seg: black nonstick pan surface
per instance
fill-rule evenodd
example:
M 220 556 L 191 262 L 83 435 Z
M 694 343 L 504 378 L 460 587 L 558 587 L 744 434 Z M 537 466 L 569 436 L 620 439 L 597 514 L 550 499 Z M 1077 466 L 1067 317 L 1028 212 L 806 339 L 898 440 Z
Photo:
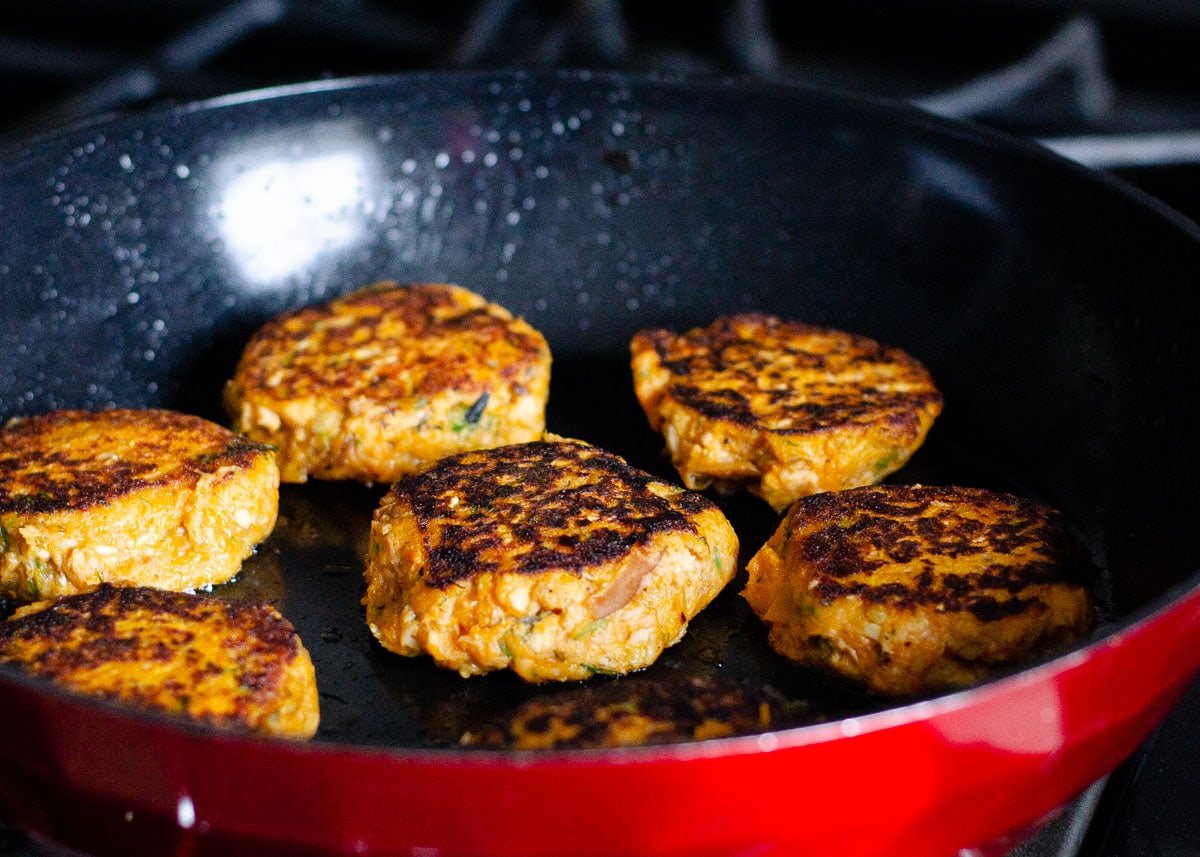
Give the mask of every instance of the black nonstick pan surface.
M 630 336 L 643 326 L 686 328 L 735 311 L 758 310 L 861 333 L 905 349 L 931 369 L 947 403 L 925 446 L 892 481 L 977 485 L 1032 496 L 1062 508 L 1089 558 L 1102 621 L 1093 640 L 1128 624 L 1194 583 L 1200 552 L 1196 538 L 1200 361 L 1197 229 L 1159 204 L 1035 148 L 902 108 L 795 88 L 631 79 L 614 74 L 395 76 L 244 95 L 71 129 L 9 152 L 0 167 L 0 417 L 64 407 L 164 406 L 222 420 L 220 392 L 251 332 L 270 316 L 382 279 L 459 282 L 523 316 L 546 335 L 555 358 L 547 428 L 596 443 L 659 475 L 676 478 L 632 393 L 627 351 Z M 316 482 L 283 488 L 278 529 L 220 595 L 269 600 L 295 623 L 316 664 L 323 715 L 317 742 L 402 748 L 457 747 L 459 736 L 536 695 L 576 692 L 614 680 L 600 676 L 583 685 L 530 687 L 508 674 L 471 679 L 386 652 L 372 640 L 359 607 L 369 517 L 386 487 Z M 764 631 L 737 595 L 745 572 L 643 676 L 652 679 L 703 673 L 777 691 L 790 702 L 785 727 L 875 711 L 889 704 L 792 666 L 768 650 Z M 743 565 L 779 521 L 766 504 L 749 496 L 717 498 L 740 534 Z

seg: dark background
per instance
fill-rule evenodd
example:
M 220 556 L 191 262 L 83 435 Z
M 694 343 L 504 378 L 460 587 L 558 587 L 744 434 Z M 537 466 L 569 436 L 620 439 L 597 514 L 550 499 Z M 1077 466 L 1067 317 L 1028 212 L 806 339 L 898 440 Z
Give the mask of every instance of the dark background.
M 673 4 L 611 0 L 386 2 L 382 0 L 43 0 L 7 5 L 0 19 L 0 148 L 17 146 L 31 135 L 103 113 L 317 78 L 409 70 L 522 67 L 606 68 L 672 75 L 741 75 L 781 82 L 811 83 L 916 102 L 934 111 L 1041 140 L 1080 162 L 1115 173 L 1195 219 L 1200 219 L 1200 3 L 1193 0 L 1008 0 L 800 3 L 735 0 Z M 1038 839 L 1017 849 L 1016 855 L 1200 856 L 1200 809 L 1192 805 L 1200 789 L 1200 684 L 1158 734 L 1105 784 L 1096 787 Z M 0 827 L 0 856 L 29 854 L 29 844 Z

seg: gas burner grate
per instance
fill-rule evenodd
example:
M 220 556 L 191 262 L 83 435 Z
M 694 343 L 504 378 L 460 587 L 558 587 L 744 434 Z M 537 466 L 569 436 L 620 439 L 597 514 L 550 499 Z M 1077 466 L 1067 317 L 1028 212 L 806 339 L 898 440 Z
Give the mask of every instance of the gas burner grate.
M 1200 162 L 1200 61 L 1192 47 L 1200 30 L 1200 14 L 1164 23 L 1137 3 L 1094 4 L 1121 14 L 1071 17 L 1054 2 L 995 4 L 976 2 L 844 3 L 815 15 L 811 7 L 766 0 L 698 0 L 683 16 L 657 5 L 609 0 L 496 0 L 404 3 L 386 0 L 183 0 L 165 5 L 136 0 L 44 0 L 9 10 L 0 28 L 0 81 L 11 98 L 0 136 L 11 141 L 92 115 L 163 101 L 185 101 L 245 89 L 317 78 L 414 69 L 571 66 L 679 74 L 741 74 L 781 82 L 813 83 L 909 100 L 946 115 L 982 120 L 1005 129 L 1050 139 L 1069 156 L 1102 166 Z

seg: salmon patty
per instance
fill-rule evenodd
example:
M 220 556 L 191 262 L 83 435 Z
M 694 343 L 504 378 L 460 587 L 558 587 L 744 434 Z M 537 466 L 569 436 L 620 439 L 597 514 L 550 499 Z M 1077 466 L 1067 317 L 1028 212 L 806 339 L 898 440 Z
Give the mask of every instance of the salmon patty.
M 296 738 L 312 737 L 320 720 L 313 662 L 290 623 L 267 604 L 231 601 L 141 587 L 119 588 L 106 584 L 91 592 L 23 608 L 9 621 L 0 623 L 0 661 L 74 691 L 178 716 L 222 728 Z
M 386 648 L 404 655 L 430 654 L 439 665 L 469 676 L 509 667 L 529 682 L 584 679 L 596 674 L 624 673 L 647 666 L 682 637 L 690 620 L 725 586 L 736 570 L 738 542 L 731 526 L 713 502 L 629 466 L 617 456 L 578 441 L 542 441 L 450 456 L 421 475 L 398 480 L 375 513 L 371 530 L 365 602 L 370 629 Z
M 654 430 L 662 432 L 670 455 L 687 488 L 700 489 L 713 485 L 724 492 L 745 488 L 763 498 L 778 512 L 808 494 L 873 484 L 903 466 L 924 440 L 943 403 L 926 369 L 902 351 L 857 335 L 805 325 L 758 313 L 719 318 L 708 326 L 677 335 L 659 328 L 636 333 L 631 345 L 635 392 Z
M 789 706 L 785 699 L 773 691 L 706 676 L 675 676 L 656 678 L 627 678 L 594 686 L 585 686 L 528 701 L 509 713 L 487 724 L 481 731 L 464 733 L 460 742 L 464 746 L 523 750 L 586 749 L 684 742 L 761 732 L 780 727 Z
M 908 696 L 970 685 L 1000 668 L 1025 661 L 1080 638 L 1089 629 L 1092 617 L 1087 591 L 1080 581 L 1080 555 L 1058 512 L 1044 505 L 1010 495 L 970 488 L 911 485 L 886 485 L 812 496 L 797 502 L 765 545 L 748 564 L 749 579 L 742 595 L 769 628 L 769 642 L 779 653 L 796 662 L 839 674 L 886 696 Z
M 0 431 L 0 594 L 21 600 L 39 600 L 89 590 L 104 582 L 186 591 L 227 581 L 238 573 L 243 561 L 272 529 L 277 516 L 279 475 L 272 449 L 200 418 L 164 410 L 112 410 L 103 412 L 63 411 L 12 421 Z
M 462 287 L 443 284 L 399 285 L 385 281 L 324 304 L 285 314 L 267 323 L 252 337 L 225 392 L 225 404 L 237 431 L 277 447 L 283 482 L 304 482 L 309 477 L 389 483 L 456 452 L 534 440 L 543 434 L 551 355 L 542 335 L 501 307 Z

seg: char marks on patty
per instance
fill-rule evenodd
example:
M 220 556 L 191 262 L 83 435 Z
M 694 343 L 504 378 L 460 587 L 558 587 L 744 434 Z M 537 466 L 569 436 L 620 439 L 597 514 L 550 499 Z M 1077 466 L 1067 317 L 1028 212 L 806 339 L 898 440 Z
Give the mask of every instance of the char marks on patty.
M 196 626 L 218 615 L 224 627 L 239 640 L 239 654 L 250 667 L 243 685 L 248 690 L 269 685 L 281 662 L 295 656 L 300 642 L 291 625 L 269 606 L 249 601 L 220 601 L 210 598 L 143 587 L 116 587 L 105 583 L 91 593 L 66 597 L 55 602 L 52 609 L 40 609 L 0 624 L 0 651 L 16 643 L 30 644 L 40 639 L 48 645 L 32 650 L 29 659 L 0 656 L 0 660 L 18 660 L 27 670 L 50 679 L 119 662 L 134 665 L 149 662 L 168 662 L 178 656 L 177 648 L 192 645 L 197 638 Z M 153 632 L 139 638 L 120 625 L 133 615 L 161 619 L 161 633 Z
M 901 350 L 861 336 L 829 330 L 752 313 L 718 319 L 708 327 L 692 329 L 679 337 L 663 329 L 645 332 L 663 366 L 674 378 L 667 395 L 707 417 L 780 434 L 800 434 L 857 424 L 868 425 L 890 422 L 917 427 L 916 410 L 940 406 L 941 398 L 921 365 Z
M 599 674 L 621 674 L 645 667 L 681 639 L 689 623 L 735 574 L 738 542 L 732 527 L 714 503 L 631 467 L 615 455 L 577 441 L 545 440 L 462 453 L 442 460 L 423 473 L 397 482 L 376 511 L 371 530 L 364 601 L 370 629 L 385 648 L 407 656 L 430 654 L 438 664 L 467 676 L 508 668 L 529 682 L 575 681 Z
M 713 486 L 723 491 L 750 490 L 780 512 L 802 496 L 872 484 L 903 466 L 923 441 L 942 405 L 941 396 L 924 366 L 903 351 L 856 334 L 813 326 L 755 312 L 715 319 L 710 325 L 677 334 L 661 329 L 642 330 L 633 337 L 630 348 L 635 392 L 653 429 L 662 433 L 675 467 L 689 489 Z
M 499 373 L 506 380 L 518 380 L 525 363 L 541 360 L 546 345 L 535 332 L 515 325 L 509 314 L 491 303 L 464 301 L 465 290 L 423 285 L 401 288 L 388 281 L 354 292 L 326 305 L 301 309 L 265 325 L 255 336 L 249 353 L 274 356 L 272 360 L 244 361 L 241 370 L 245 387 L 268 390 L 279 400 L 297 399 L 335 389 L 343 400 L 362 395 L 376 401 L 435 395 L 448 389 L 485 391 L 479 367 L 460 354 L 444 360 L 437 351 L 407 353 L 401 364 L 378 359 L 386 344 L 407 341 L 417 344 L 432 338 L 469 338 L 481 354 L 502 343 L 510 357 Z
M 651 679 L 633 677 L 596 686 L 580 687 L 530 701 L 486 724 L 482 730 L 465 734 L 459 742 L 465 746 L 523 750 L 586 749 L 681 742 L 717 738 L 760 732 L 779 727 L 789 706 L 784 698 L 769 688 L 752 687 L 717 677 L 697 675 L 669 675 Z
M 1031 585 L 1060 582 L 1081 566 L 1074 541 L 1070 537 L 1059 512 L 1030 500 L 971 488 L 916 485 L 815 495 L 804 499 L 795 514 L 806 521 L 806 535 L 792 548 L 804 562 L 816 569 L 811 586 L 814 595 L 826 602 L 849 594 L 868 602 L 902 608 L 937 605 L 946 612 L 968 610 L 982 620 L 993 620 L 1037 608 L 1037 602 L 1017 597 Z M 882 567 L 915 563 L 921 568 L 903 582 L 872 583 L 871 574 Z M 945 570 L 936 574 L 933 556 L 941 560 L 965 560 L 961 571 Z M 1022 562 L 988 562 L 981 565 L 975 559 L 988 555 L 1024 558 Z M 1001 592 L 1011 596 L 1000 602 L 987 591 Z M 988 510 L 986 521 L 978 512 Z
M 0 433 L 0 593 L 22 600 L 38 600 L 85 591 L 103 582 L 181 590 L 203 587 L 229 580 L 258 543 L 270 533 L 277 516 L 279 475 L 274 450 L 198 417 L 164 410 L 61 411 L 11 421 Z
M 0 433 L 0 513 L 38 514 L 91 509 L 148 487 L 193 483 L 201 477 L 228 468 L 245 469 L 270 449 L 200 418 L 165 410 L 114 410 L 95 413 L 63 410 L 10 422 Z
M 424 474 L 399 480 L 393 490 L 410 505 L 427 544 L 428 560 L 422 575 L 430 586 L 446 587 L 466 577 L 501 568 L 531 574 L 550 569 L 579 570 L 617 559 L 656 533 L 696 530 L 688 515 L 714 506 L 701 496 L 672 489 L 607 452 L 587 445 L 544 441 L 452 456 Z
M 771 647 L 794 661 L 845 676 L 887 696 L 904 696 L 961 687 L 980 680 L 1002 668 L 1034 658 L 1082 637 L 1093 622 L 1081 553 L 1057 510 L 1031 500 L 976 488 L 912 485 L 881 485 L 811 496 L 795 502 L 774 534 L 747 565 L 748 581 L 742 595 L 768 627 Z
M 315 679 L 310 657 L 290 623 L 268 604 L 233 601 L 143 587 L 116 587 L 106 584 L 90 592 L 26 607 L 0 626 L 0 661 L 79 693 L 120 701 L 141 708 L 181 716 L 218 727 L 305 738 L 315 733 L 319 717 Z
M 283 482 L 304 482 L 310 477 L 390 483 L 405 475 L 420 472 L 436 460 L 458 452 L 534 440 L 542 436 L 551 357 L 545 338 L 524 321 L 482 296 L 453 284 L 381 282 L 322 304 L 306 307 L 269 320 L 250 340 L 224 393 L 225 406 L 236 427 L 252 438 L 276 445 Z

